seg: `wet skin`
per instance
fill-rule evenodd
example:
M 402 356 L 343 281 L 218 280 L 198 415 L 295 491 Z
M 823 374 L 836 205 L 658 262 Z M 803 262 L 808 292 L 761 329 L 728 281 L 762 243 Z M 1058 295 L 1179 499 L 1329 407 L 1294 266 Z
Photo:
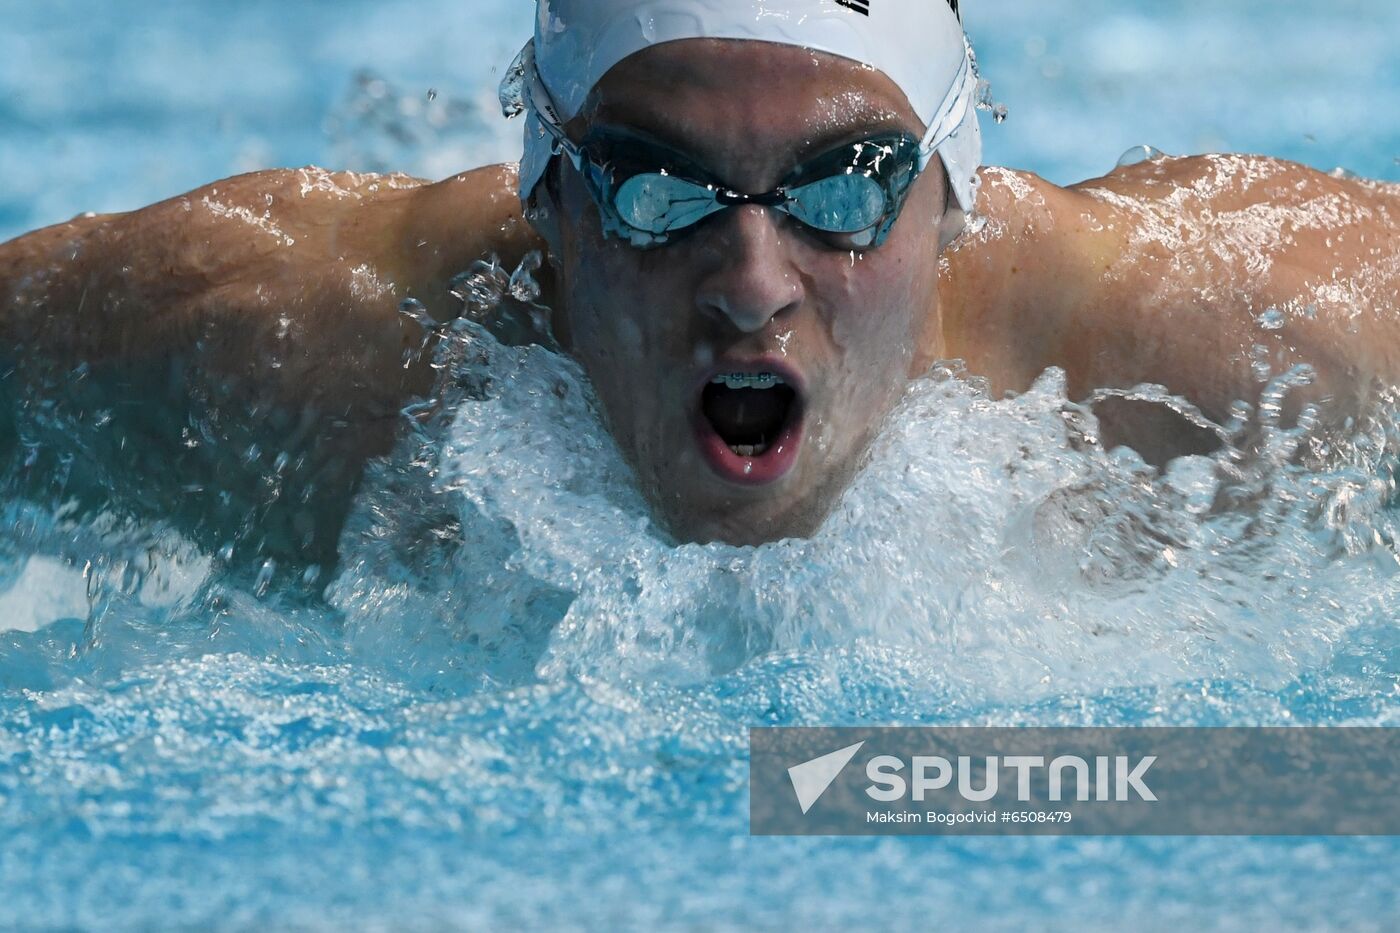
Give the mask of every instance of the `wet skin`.
M 682 538 L 750 543 L 813 532 L 853 474 L 881 421 L 910 380 L 941 355 L 937 286 L 938 220 L 944 213 L 945 176 L 937 163 L 917 180 L 900 220 L 881 247 L 857 253 L 834 244 L 783 214 L 752 205 L 712 217 L 691 234 L 663 248 L 642 251 L 603 235 L 597 211 L 576 172 L 562 167 L 545 196 L 543 230 L 562 283 L 559 333 L 567 349 L 583 364 L 604 406 L 612 432 L 668 525 Z M 578 140 L 600 126 L 625 128 L 670 143 L 736 191 L 761 192 L 775 189 L 795 165 L 844 143 L 894 130 L 922 136 L 922 126 L 901 91 L 883 75 L 842 60 L 820 60 L 801 50 L 781 47 L 757 58 L 740 43 L 694 42 L 639 53 L 607 74 L 568 131 Z M 764 485 L 745 485 L 710 466 L 696 440 L 698 389 L 712 372 L 763 372 L 774 368 L 780 363 L 800 385 L 802 428 L 790 469 Z
M 440 320 L 457 312 L 446 282 L 491 251 L 510 266 L 532 248 L 550 253 L 542 278 L 560 339 L 594 380 L 612 429 L 662 519 L 680 538 L 752 542 L 809 532 L 822 520 L 906 382 L 938 358 L 960 358 L 996 392 L 1024 390 L 1048 365 L 1065 369 L 1072 398 L 1104 386 L 1160 383 L 1220 421 L 1234 399 L 1257 399 L 1256 344 L 1277 373 L 1300 361 L 1315 365 L 1318 382 L 1303 394 L 1336 419 L 1360 411 L 1381 385 L 1400 381 L 1400 196 L 1394 187 L 1337 178 L 1264 157 L 1210 156 L 1143 163 L 1067 189 L 1004 169 L 983 169 L 978 209 L 986 222 L 938 256 L 946 184 L 937 162 L 920 179 L 887 243 L 857 255 L 830 247 L 782 216 L 755 206 L 730 210 L 670 247 L 644 252 L 602 237 L 596 210 L 571 169 L 560 170 L 532 226 L 521 218 L 513 166 L 488 167 L 431 185 L 411 179 L 287 171 L 243 175 L 135 213 L 76 219 L 0 246 L 0 335 L 21 380 L 37 367 L 89 364 L 114 375 L 114 391 L 149 392 L 154 380 L 175 412 L 188 395 L 204 393 L 230 424 L 253 413 L 292 412 L 270 442 L 297 434 L 308 483 L 326 472 L 353 478 L 365 458 L 386 452 L 396 436 L 398 407 L 432 384 L 426 365 L 402 362 L 420 334 L 396 312 L 401 299 L 416 297 Z M 828 56 L 763 44 L 694 40 L 641 52 L 607 75 L 570 131 L 575 138 L 602 123 L 648 132 L 684 150 L 736 189 L 767 191 L 802 157 L 875 130 L 921 128 L 900 92 L 881 75 Z M 805 434 L 790 472 L 761 488 L 732 482 L 705 461 L 694 438 L 695 376 L 717 362 L 754 360 L 767 353 L 801 373 Z M 1154 410 L 1120 406 L 1100 409 L 1105 443 L 1128 442 L 1156 462 L 1200 448 L 1199 434 Z M 288 521 L 333 547 L 336 507 Z M 1282 329 L 1262 330 L 1255 318 L 1270 307 L 1285 312 Z

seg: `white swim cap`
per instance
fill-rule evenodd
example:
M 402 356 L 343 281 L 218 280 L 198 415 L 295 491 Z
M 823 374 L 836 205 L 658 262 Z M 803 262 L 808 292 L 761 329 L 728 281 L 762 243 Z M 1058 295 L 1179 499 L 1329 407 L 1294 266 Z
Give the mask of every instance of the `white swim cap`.
M 520 180 L 522 201 L 526 201 L 543 177 L 553 153 L 553 141 L 539 121 L 562 125 L 577 115 L 594 87 L 612 67 L 636 52 L 652 46 L 692 37 L 766 41 L 829 53 L 877 68 L 895 82 L 926 126 L 921 168 L 937 153 L 946 168 L 952 192 L 965 213 L 973 208 L 981 159 L 981 139 L 975 104 L 977 81 L 974 60 L 954 5 L 947 0 L 537 0 L 536 32 L 502 84 L 502 104 L 508 116 L 527 112 Z

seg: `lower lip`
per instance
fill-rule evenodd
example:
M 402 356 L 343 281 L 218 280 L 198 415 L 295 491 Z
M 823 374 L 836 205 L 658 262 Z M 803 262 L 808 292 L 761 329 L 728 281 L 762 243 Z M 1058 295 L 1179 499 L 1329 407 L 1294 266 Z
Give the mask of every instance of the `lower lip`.
M 793 468 L 802 439 L 803 417 L 800 407 L 790 418 L 776 439 L 762 455 L 747 457 L 736 454 L 716 431 L 703 413 L 696 417 L 695 431 L 699 448 L 711 468 L 723 479 L 736 485 L 754 487 L 772 484 L 787 475 Z M 793 405 L 800 405 L 795 399 Z

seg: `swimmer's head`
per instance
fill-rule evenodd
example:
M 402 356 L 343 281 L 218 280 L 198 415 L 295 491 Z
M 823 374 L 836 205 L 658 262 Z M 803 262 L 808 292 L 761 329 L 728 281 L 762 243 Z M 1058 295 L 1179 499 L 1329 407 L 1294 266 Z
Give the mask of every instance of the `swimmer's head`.
M 681 539 L 752 543 L 814 532 L 857 470 L 874 435 L 910 379 L 943 353 L 937 298 L 938 253 L 962 207 L 971 207 L 980 148 L 971 98 L 974 82 L 960 26 L 950 7 L 916 0 L 805 0 L 664 0 L 542 0 L 538 35 L 539 65 L 541 90 L 530 118 L 545 147 L 522 167 L 523 191 L 534 203 L 531 218 L 548 243 L 562 284 L 556 335 L 591 377 L 614 435 L 663 521 Z M 889 41 L 923 40 L 905 61 L 887 50 L 880 65 L 854 53 L 858 40 L 877 50 L 886 41 L 866 22 L 890 8 L 908 10 L 917 22 Z M 634 223 L 663 233 L 656 241 L 621 234 Z M 554 66 L 573 58 L 577 68 L 552 76 Z M 675 194 L 694 190 L 694 205 Z M 880 229 L 854 229 L 869 219 Z M 557 119 L 557 134 L 540 126 Z
M 510 112 L 528 111 L 520 180 L 522 201 L 528 201 L 558 148 L 547 129 L 567 123 L 581 111 L 590 92 L 614 65 L 638 51 L 664 43 L 697 38 L 724 38 L 787 45 L 842 57 L 884 73 L 899 87 L 926 127 L 921 139 L 924 162 L 936 155 L 944 164 L 956 206 L 967 213 L 974 205 L 982 144 L 974 101 L 977 82 L 973 57 L 958 15 L 958 0 L 714 0 L 537 0 L 536 34 L 518 60 L 502 98 Z

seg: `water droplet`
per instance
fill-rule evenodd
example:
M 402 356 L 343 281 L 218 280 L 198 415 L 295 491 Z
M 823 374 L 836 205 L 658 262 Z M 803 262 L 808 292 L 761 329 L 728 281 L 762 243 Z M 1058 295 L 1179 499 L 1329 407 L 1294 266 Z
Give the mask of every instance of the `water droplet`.
M 1119 159 L 1116 164 L 1117 167 L 1127 167 L 1149 161 L 1154 161 L 1169 158 L 1165 152 L 1150 145 L 1142 144 L 1128 149 Z
M 993 104 L 993 99 L 989 80 L 979 80 L 976 92 L 976 104 L 979 110 L 990 110 Z
M 1266 330 L 1274 331 L 1283 328 L 1285 321 L 1285 317 L 1282 311 L 1275 309 L 1268 309 L 1257 317 L 1256 320 L 1260 327 Z
M 508 285 L 511 298 L 526 303 L 535 303 L 541 296 L 541 288 L 533 275 L 542 267 L 543 257 L 539 251 L 530 251 L 522 260 L 510 277 Z
M 264 597 L 269 590 L 276 571 L 276 561 L 269 559 L 262 564 L 254 585 L 254 595 L 259 598 Z
M 401 302 L 399 309 L 399 313 L 417 324 L 426 331 L 431 332 L 438 330 L 438 323 L 427 311 L 426 307 L 420 300 L 409 298 Z
M 1269 351 L 1267 346 L 1257 344 L 1252 347 L 1251 354 L 1251 370 L 1256 380 L 1260 382 L 1267 382 L 1272 374 L 1272 367 L 1269 357 Z
M 525 83 L 527 70 L 532 67 L 533 57 L 533 43 L 526 46 L 507 69 L 500 85 L 498 96 L 503 115 L 507 118 L 514 118 L 525 112 L 527 106 L 525 98 Z
M 449 292 L 464 304 L 464 313 L 478 321 L 482 319 L 499 305 L 509 285 L 509 280 L 497 256 L 492 255 L 489 260 L 478 260 L 465 272 L 458 275 L 450 281 Z
M 995 100 L 990 82 L 985 79 L 979 78 L 976 93 L 975 104 L 978 110 L 991 113 L 995 122 L 1000 125 L 1007 119 L 1009 112 L 1006 105 Z

